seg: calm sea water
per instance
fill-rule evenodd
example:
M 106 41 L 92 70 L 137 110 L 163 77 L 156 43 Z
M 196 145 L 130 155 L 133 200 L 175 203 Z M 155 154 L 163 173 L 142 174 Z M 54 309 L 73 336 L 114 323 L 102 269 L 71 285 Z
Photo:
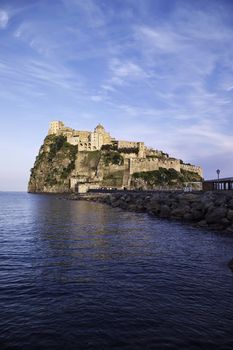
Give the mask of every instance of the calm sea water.
M 150 217 L 145 214 L 127 212 L 94 203 L 60 200 L 57 196 L 36 195 L 21 193 L 0 193 L 0 349 L 47 349 L 192 349 L 233 349 L 233 274 L 226 265 L 233 256 L 233 238 Z

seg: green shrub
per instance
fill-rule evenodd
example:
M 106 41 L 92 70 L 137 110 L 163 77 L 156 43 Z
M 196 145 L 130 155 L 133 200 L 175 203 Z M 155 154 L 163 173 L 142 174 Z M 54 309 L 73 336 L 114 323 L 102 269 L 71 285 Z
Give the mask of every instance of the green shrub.
M 139 172 L 135 173 L 132 175 L 133 179 L 142 179 L 147 183 L 151 185 L 158 185 L 162 184 L 171 185 L 178 184 L 176 185 L 181 185 L 186 182 L 197 182 L 202 180 L 202 178 L 196 173 L 188 171 L 182 170 L 179 172 L 172 168 L 168 169 L 159 167 L 159 170 L 144 172 Z
M 103 158 L 105 166 L 108 166 L 109 164 L 122 165 L 124 161 L 124 159 L 122 155 L 119 152 L 115 151 L 107 151 L 107 152 L 103 154 Z
M 53 135 L 52 141 L 53 141 L 50 145 L 50 150 L 48 154 L 48 159 L 51 160 L 55 157 L 57 153 L 63 146 L 67 139 L 66 137 L 62 135 L 56 136 Z M 52 136 L 51 134 L 50 136 Z

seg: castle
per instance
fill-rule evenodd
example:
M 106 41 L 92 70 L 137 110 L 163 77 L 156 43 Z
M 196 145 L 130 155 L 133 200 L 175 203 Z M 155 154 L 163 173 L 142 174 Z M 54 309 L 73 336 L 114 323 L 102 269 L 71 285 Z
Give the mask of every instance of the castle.
M 76 130 L 73 129 L 64 125 L 63 121 L 51 121 L 48 133 L 49 135 L 53 134 L 58 135 L 62 135 L 67 137 L 67 142 L 73 145 L 77 145 L 79 151 L 93 151 L 100 150 L 103 145 L 113 145 L 117 150 L 125 148 L 131 149 L 135 148 L 139 149 L 138 156 L 139 158 L 143 158 L 145 154 L 145 147 L 143 142 L 137 142 L 117 140 L 110 135 L 100 123 L 95 128 L 93 132 Z
M 75 130 L 67 126 L 61 121 L 51 121 L 48 134 L 57 136 L 61 135 L 65 136 L 69 144 L 77 146 L 77 154 L 75 162 L 75 167 L 71 174 L 69 181 L 69 186 L 71 191 L 85 192 L 87 190 L 93 188 L 98 188 L 107 184 L 111 185 L 114 178 L 122 174 L 121 181 L 115 186 L 130 188 L 133 174 L 138 173 L 159 170 L 160 168 L 173 169 L 178 172 L 187 171 L 197 174 L 202 178 L 202 168 L 198 166 L 187 164 L 180 160 L 171 157 L 167 154 L 161 151 L 148 148 L 144 145 L 144 142 L 140 142 L 117 140 L 110 135 L 101 124 L 98 124 L 93 131 L 85 131 Z M 119 154 L 123 160 L 121 164 L 117 164 L 109 163 L 107 167 L 101 158 L 95 163 L 94 167 L 89 164 L 88 157 L 89 152 L 100 151 L 106 149 L 110 149 Z M 86 168 L 83 164 L 87 164 Z M 109 183 L 107 179 L 111 179 Z

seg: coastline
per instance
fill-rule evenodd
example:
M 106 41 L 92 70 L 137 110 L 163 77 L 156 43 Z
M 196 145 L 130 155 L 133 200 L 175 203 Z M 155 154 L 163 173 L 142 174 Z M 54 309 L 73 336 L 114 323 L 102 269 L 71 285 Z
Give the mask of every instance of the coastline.
M 104 203 L 113 207 L 118 207 L 124 210 L 140 212 L 145 212 L 156 217 L 174 220 L 178 220 L 185 223 L 189 223 L 198 227 L 207 228 L 228 233 L 233 234 L 233 191 L 219 191 L 187 193 L 175 192 L 166 192 L 162 191 L 154 192 L 138 192 L 122 191 L 118 193 L 104 193 L 98 192 L 79 195 L 80 194 L 71 194 L 62 196 L 63 199 L 92 201 L 97 202 Z

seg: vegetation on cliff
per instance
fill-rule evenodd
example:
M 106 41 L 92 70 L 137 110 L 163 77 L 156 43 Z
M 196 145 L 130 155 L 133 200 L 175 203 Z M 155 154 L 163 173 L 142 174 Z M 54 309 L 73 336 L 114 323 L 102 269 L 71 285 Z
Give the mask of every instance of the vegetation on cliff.
M 191 182 L 195 182 L 202 181 L 202 178 L 196 173 L 184 170 L 181 170 L 181 172 L 179 172 L 174 169 L 170 168 L 171 169 L 161 168 L 160 166 L 159 170 L 144 172 L 138 172 L 133 174 L 132 177 L 132 184 L 135 186 L 137 182 L 149 188 L 153 188 L 160 185 L 169 186 L 178 186 L 176 187 L 182 186 L 186 183 Z M 138 181 L 138 180 L 142 180 L 143 181 Z
M 103 154 L 103 159 L 105 166 L 107 166 L 111 164 L 120 165 L 122 165 L 124 161 L 124 159 L 122 155 L 117 151 L 113 151 L 109 150 L 110 151 L 104 151 Z
M 116 151 L 121 154 L 129 154 L 133 153 L 138 154 L 139 150 L 139 148 L 137 147 L 126 147 L 118 148 L 117 145 L 112 144 L 108 144 L 106 145 L 102 145 L 101 150 L 104 151 Z

